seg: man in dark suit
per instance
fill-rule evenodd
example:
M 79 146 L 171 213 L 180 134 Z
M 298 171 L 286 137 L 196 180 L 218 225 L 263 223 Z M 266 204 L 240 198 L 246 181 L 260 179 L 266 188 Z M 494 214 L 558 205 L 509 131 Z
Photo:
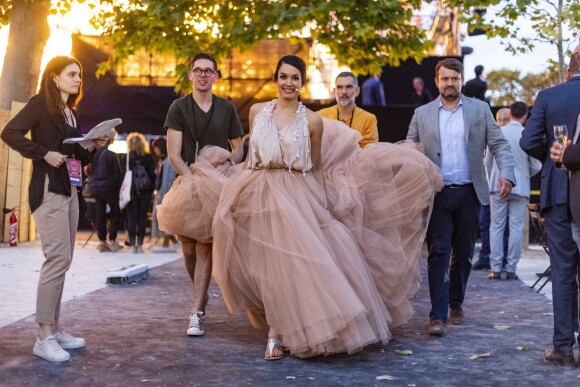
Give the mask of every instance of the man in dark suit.
M 435 197 L 434 207 L 427 231 L 429 288 L 432 307 L 429 317 L 428 334 L 434 336 L 444 335 L 446 322 L 462 325 L 464 316 L 462 308 L 473 255 L 480 208 L 480 204 L 489 204 L 490 199 L 488 182 L 484 172 L 483 157 L 485 150 L 488 146 L 499 166 L 498 193 L 501 198 L 508 198 L 514 183 L 513 160 L 509 144 L 496 123 L 488 105 L 478 100 L 464 97 L 460 92 L 463 81 L 463 65 L 456 59 L 448 58 L 439 62 L 436 67 L 436 83 L 440 93 L 439 98 L 416 109 L 409 128 L 407 139 L 422 143 L 427 157 L 440 167 L 445 186 Z
M 361 106 L 386 106 L 386 102 L 384 88 L 381 79 L 382 74 L 379 73 L 375 75 L 370 77 L 362 83 L 361 88 Z
M 576 280 L 580 256 L 578 247 L 572 238 L 572 227 L 568 212 L 568 173 L 563 169 L 557 169 L 549 151 L 555 140 L 553 129 L 554 125 L 567 125 L 570 138 L 574 138 L 577 129 L 577 120 L 580 113 L 580 71 L 577 58 L 572 56 L 568 70 L 568 82 L 541 91 L 537 97 L 531 115 L 522 134 L 520 145 L 525 152 L 543 162 L 541 183 L 540 202 L 547 229 L 547 238 L 550 254 L 554 319 L 553 348 L 544 352 L 544 359 L 548 362 L 564 366 L 574 366 L 574 358 L 572 348 L 575 341 L 574 331 L 578 324 L 578 288 Z
M 482 79 L 484 67 L 481 65 L 477 65 L 475 68 L 475 72 L 476 78 L 472 79 L 465 83 L 462 90 L 462 94 L 468 97 L 476 98 L 480 100 L 485 101 L 485 94 L 487 90 L 487 82 Z

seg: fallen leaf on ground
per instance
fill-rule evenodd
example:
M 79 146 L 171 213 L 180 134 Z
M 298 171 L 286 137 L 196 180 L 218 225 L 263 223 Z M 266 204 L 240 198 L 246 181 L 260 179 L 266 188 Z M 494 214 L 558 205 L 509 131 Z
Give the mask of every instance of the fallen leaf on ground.
M 526 344 L 522 345 L 524 346 L 519 346 L 515 348 L 520 351 L 525 351 L 529 350 L 529 346 Z
M 376 377 L 376 380 L 395 380 L 395 378 L 393 376 L 389 375 L 381 375 Z
M 497 330 L 507 330 L 511 328 L 511 326 L 505 325 L 496 325 L 493 327 Z
M 396 351 L 395 349 L 395 353 L 399 354 L 400 355 L 412 355 L 413 353 L 413 351 L 411 350 L 401 350 L 397 349 Z
M 484 353 L 482 354 L 477 355 L 475 354 L 470 356 L 469 359 L 472 360 L 476 360 L 480 358 L 487 358 L 491 357 L 491 353 Z

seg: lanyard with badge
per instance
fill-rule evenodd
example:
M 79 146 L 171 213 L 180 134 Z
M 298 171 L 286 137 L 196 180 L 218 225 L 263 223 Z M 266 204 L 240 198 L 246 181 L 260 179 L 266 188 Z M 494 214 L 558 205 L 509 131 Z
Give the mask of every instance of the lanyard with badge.
M 75 159 L 74 153 L 72 157 L 67 157 L 66 164 L 71 185 L 80 187 L 82 184 L 82 165 L 80 160 Z M 74 117 L 70 108 L 64 110 L 65 120 L 70 127 L 75 128 L 76 126 L 76 121 Z M 68 109 L 68 114 L 66 113 Z
M 350 123 L 348 124 L 349 128 L 352 128 L 352 124 L 354 119 L 354 115 L 356 107 L 352 109 L 353 110 L 351 114 Z M 341 120 L 339 114 L 338 105 L 337 107 L 337 120 L 344 122 L 346 125 L 346 120 Z

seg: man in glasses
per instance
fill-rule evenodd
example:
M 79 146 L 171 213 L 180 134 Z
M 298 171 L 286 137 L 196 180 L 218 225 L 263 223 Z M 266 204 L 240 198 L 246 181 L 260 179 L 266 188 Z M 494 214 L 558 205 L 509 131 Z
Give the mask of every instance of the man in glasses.
M 208 145 L 218 146 L 227 149 L 231 143 L 232 152 L 229 160 L 232 165 L 241 161 L 243 154 L 241 137 L 244 133 L 234 106 L 231 102 L 212 94 L 212 85 L 219 77 L 216 61 L 210 54 L 200 53 L 191 58 L 191 69 L 188 75 L 193 87 L 193 92 L 173 102 L 169 109 L 164 125 L 167 130 L 167 147 L 170 163 L 179 175 L 186 176 L 192 174 L 188 166 L 195 161 L 199 150 Z M 205 333 L 202 320 L 205 313 L 205 302 L 212 271 L 212 243 L 202 243 L 186 236 L 177 236 L 181 242 L 186 268 L 194 286 L 194 300 L 187 335 L 200 336 Z
M 378 137 L 377 118 L 372 114 L 360 108 L 355 105 L 355 99 L 359 94 L 360 90 L 356 76 L 351 72 L 341 72 L 336 78 L 334 92 L 336 98 L 337 104 L 333 106 L 319 110 L 317 113 L 321 116 L 330 119 L 340 120 L 353 129 L 361 133 L 362 138 L 359 142 L 359 146 L 364 148 L 369 143 L 378 142 Z

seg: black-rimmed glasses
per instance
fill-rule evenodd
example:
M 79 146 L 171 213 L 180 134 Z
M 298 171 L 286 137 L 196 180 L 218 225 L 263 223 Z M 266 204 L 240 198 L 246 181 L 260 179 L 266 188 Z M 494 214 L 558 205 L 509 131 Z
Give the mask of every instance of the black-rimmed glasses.
M 209 77 L 210 76 L 218 72 L 210 68 L 203 69 L 199 68 L 195 68 L 191 71 L 195 74 L 193 75 L 199 76 L 203 74 L 204 75 Z

